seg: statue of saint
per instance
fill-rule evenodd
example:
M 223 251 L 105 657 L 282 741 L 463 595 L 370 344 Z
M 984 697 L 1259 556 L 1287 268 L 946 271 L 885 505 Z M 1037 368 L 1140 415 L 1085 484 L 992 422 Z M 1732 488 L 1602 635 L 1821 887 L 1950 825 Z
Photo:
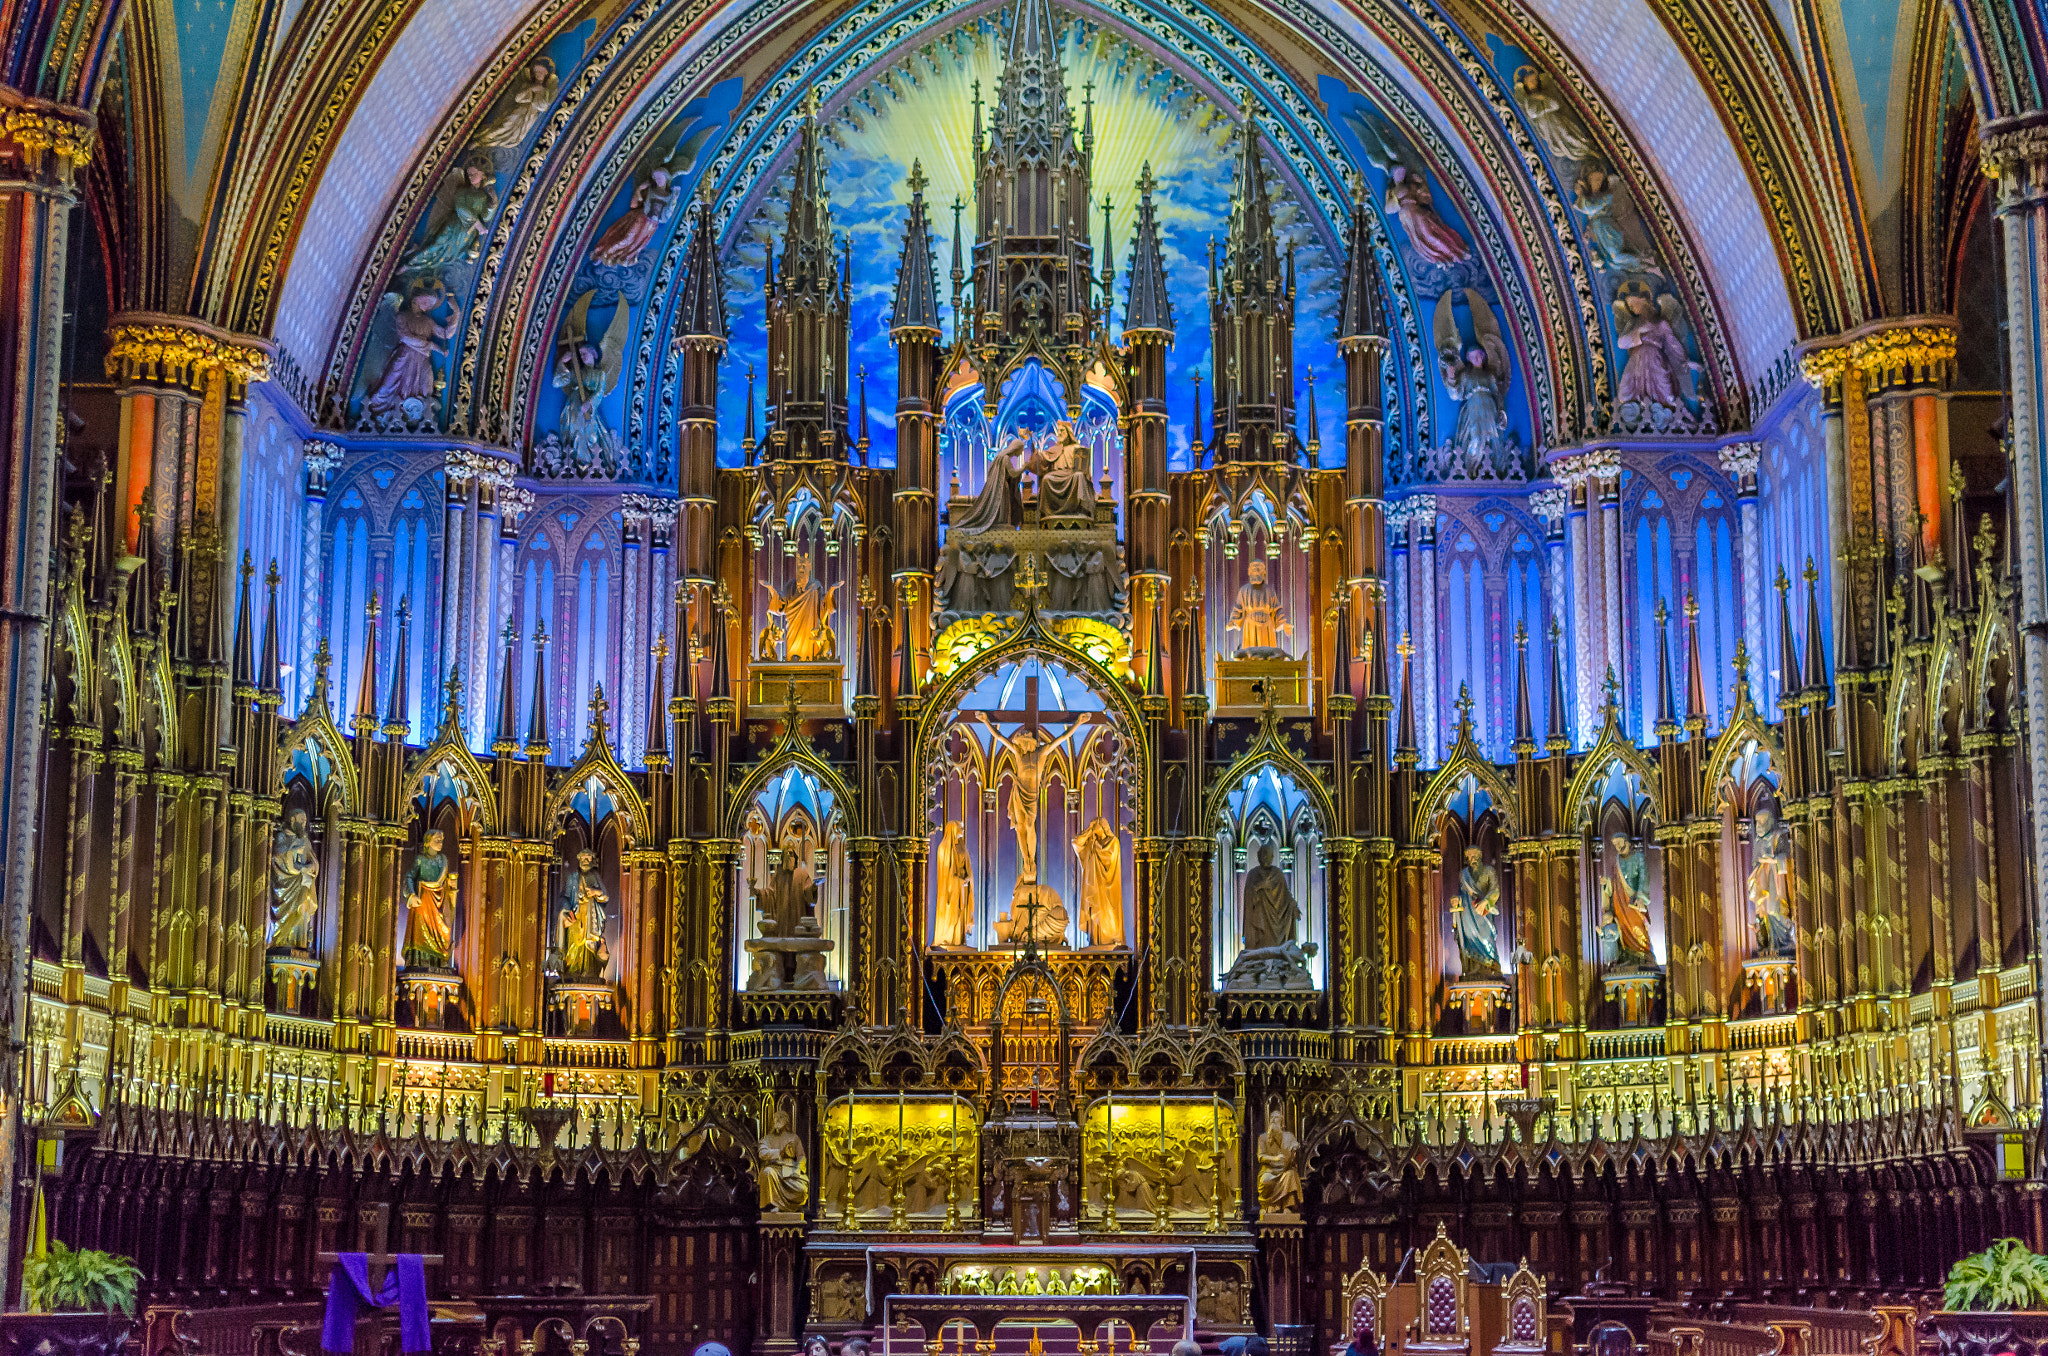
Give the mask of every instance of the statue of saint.
M 439 829 L 426 831 L 420 851 L 416 853 L 404 877 L 404 901 L 408 919 L 402 951 L 406 966 L 427 969 L 447 969 L 453 945 L 449 922 L 456 894 L 456 882 L 442 849 L 445 835 Z
M 1238 590 L 1228 629 L 1239 632 L 1240 643 L 1236 653 L 1237 658 L 1276 658 L 1287 657 L 1279 644 L 1279 635 L 1292 635 L 1292 627 L 1285 615 L 1279 594 L 1267 585 L 1267 567 L 1264 561 L 1252 560 L 1247 567 L 1246 581 Z
M 933 945 L 940 947 L 964 948 L 974 920 L 975 902 L 971 863 L 966 849 L 963 823 L 956 820 L 945 823 L 934 866 L 937 894 L 935 910 Z
M 1598 931 L 1604 964 L 1625 968 L 1650 968 L 1656 965 L 1650 939 L 1649 898 L 1647 891 L 1647 863 L 1639 847 L 1624 833 L 1616 833 L 1609 838 L 1613 856 L 1601 880 L 1602 920 Z
M 827 590 L 812 578 L 811 562 L 808 553 L 799 553 L 795 559 L 795 580 L 787 594 L 780 594 L 765 580 L 759 585 L 770 592 L 768 616 L 778 619 L 785 636 L 784 659 L 794 662 L 827 661 L 837 658 L 837 641 L 829 623 L 833 602 L 840 585 L 835 583 Z
M 1462 978 L 1498 978 L 1501 973 L 1498 921 L 1501 903 L 1501 889 L 1498 874 L 1493 866 L 1485 861 L 1479 847 L 1467 846 L 1464 851 L 1465 865 L 1460 874 L 1458 892 L 1452 904 L 1454 930 L 1459 944 Z
M 815 906 L 817 885 L 812 864 L 811 838 L 804 823 L 793 822 L 785 829 L 780 846 L 780 860 L 772 869 L 766 892 L 757 892 L 758 906 L 764 918 L 763 934 L 781 938 L 798 936 L 800 926 Z
M 311 950 L 318 907 L 317 881 L 319 864 L 307 834 L 307 816 L 304 810 L 294 809 L 274 835 L 271 868 L 273 902 L 270 948 L 274 950 Z
M 1255 1145 L 1258 1167 L 1257 1193 L 1261 1209 L 1273 1212 L 1294 1212 L 1300 1209 L 1303 1196 L 1303 1186 L 1298 1164 L 1299 1140 L 1285 1126 L 1284 1116 L 1277 1105 L 1269 1109 L 1267 1127 Z
M 984 485 L 960 520 L 948 525 L 953 532 L 974 533 L 997 527 L 1017 528 L 1022 524 L 1021 478 L 1025 468 L 1023 459 L 1030 451 L 1030 444 L 1021 436 L 1014 436 L 988 460 Z
M 807 1204 L 809 1193 L 808 1168 L 802 1139 L 793 1131 L 789 1103 L 785 1100 L 777 1104 L 770 1132 L 759 1140 L 756 1151 L 760 1204 L 766 1210 L 801 1213 Z
M 1080 926 L 1086 932 L 1092 947 L 1114 947 L 1123 945 L 1124 931 L 1120 839 L 1105 818 L 1099 816 L 1075 839 L 1074 848 L 1080 864 Z
M 1029 467 L 1037 473 L 1039 520 L 1042 524 L 1062 522 L 1091 524 L 1095 518 L 1095 494 L 1088 449 L 1076 440 L 1072 423 L 1063 419 L 1055 424 L 1051 437 L 1036 450 Z
M 1275 948 L 1294 940 L 1300 913 L 1284 871 L 1274 865 L 1275 849 L 1271 842 L 1262 842 L 1258 849 L 1258 864 L 1246 876 L 1243 889 L 1244 950 L 1251 951 Z
M 577 854 L 575 869 L 564 872 L 560 914 L 562 964 L 564 977 L 577 982 L 601 978 L 609 958 L 604 933 L 606 914 L 604 907 L 609 901 L 592 852 L 586 848 Z
M 1021 728 L 1014 736 L 1003 736 L 984 712 L 977 714 L 998 748 L 1009 753 L 1012 778 L 1008 814 L 1017 841 L 1018 885 L 1036 884 L 1038 877 L 1038 823 L 1041 811 L 1045 759 L 1067 740 L 1089 728 L 1090 721 L 1085 715 L 1064 733 L 1049 740 L 1032 727 Z
M 1770 807 L 1757 809 L 1754 821 L 1751 870 L 1748 881 L 1748 894 L 1754 912 L 1757 952 L 1760 957 L 1791 957 L 1795 949 L 1795 925 L 1788 911 L 1789 855 L 1785 832 Z

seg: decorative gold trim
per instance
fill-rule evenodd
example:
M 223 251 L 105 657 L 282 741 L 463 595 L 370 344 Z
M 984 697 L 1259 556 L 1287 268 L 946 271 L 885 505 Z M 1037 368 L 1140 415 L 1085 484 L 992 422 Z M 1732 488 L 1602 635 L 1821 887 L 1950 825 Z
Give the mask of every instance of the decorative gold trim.
M 146 313 L 129 313 L 116 318 L 109 328 L 109 349 L 104 363 L 107 375 L 124 384 L 152 382 L 184 386 L 195 391 L 203 390 L 209 375 L 218 371 L 242 386 L 270 378 L 273 346 L 267 341 L 250 336 L 230 334 L 196 319 Z

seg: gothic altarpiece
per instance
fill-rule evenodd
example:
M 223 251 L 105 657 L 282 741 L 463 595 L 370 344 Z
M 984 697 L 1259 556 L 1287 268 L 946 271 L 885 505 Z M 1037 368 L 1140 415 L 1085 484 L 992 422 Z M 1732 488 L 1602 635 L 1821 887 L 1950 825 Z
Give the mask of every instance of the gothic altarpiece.
M 328 1095 L 406 1135 L 643 1174 L 664 1193 L 721 1192 L 754 1227 L 762 1351 L 875 1328 L 889 1294 L 1183 1294 L 1211 1332 L 1333 1321 L 1306 1298 L 1360 1237 L 1385 1260 L 1402 1202 L 1447 1211 L 1446 1173 L 1526 1175 L 1518 1248 L 1562 1276 L 1631 1225 L 1564 1179 L 1655 1197 L 1642 1175 L 1585 1166 L 1590 1147 L 1634 1136 L 1701 1192 L 1727 1192 L 1702 1147 L 1722 1128 L 1807 1125 L 1874 1097 L 1938 1136 L 1931 1087 L 1968 1107 L 1958 1146 L 2012 1131 L 2037 1088 L 2029 1012 L 2008 983 L 2034 944 L 1986 825 L 2012 826 L 2009 621 L 1984 545 L 1901 586 L 1892 642 L 1952 718 L 1909 736 L 1873 680 L 1830 692 L 1815 590 L 1779 589 L 1777 710 L 1759 709 L 1741 644 L 1726 715 L 1709 717 L 1699 618 L 1656 622 L 1653 727 L 1643 740 L 1592 638 L 1530 650 L 1526 626 L 1497 682 L 1437 675 L 1424 553 L 1454 562 L 1521 454 L 1499 439 L 1508 354 L 1484 296 L 1436 311 L 1460 411 L 1442 498 L 1386 482 L 1385 322 L 1371 211 L 1350 207 L 1337 335 L 1349 418 L 1329 469 L 1312 403 L 1295 406 L 1293 253 L 1278 244 L 1259 128 L 1241 129 L 1232 212 L 1208 297 L 1216 382 L 1186 469 L 1170 469 L 1165 356 L 1177 333 L 1148 169 L 1120 282 L 1081 224 L 1096 192 L 1092 123 L 1072 106 L 1043 0 L 1024 0 L 985 131 L 977 113 L 972 228 L 954 242 L 947 324 L 921 170 L 915 170 L 889 326 L 899 365 L 896 466 L 867 465 L 865 393 L 849 391 L 850 254 L 833 228 L 818 108 L 799 120 L 789 212 L 769 277 L 762 423 L 750 376 L 742 466 L 713 455 L 726 320 L 712 216 L 695 205 L 675 351 L 683 404 L 676 502 L 620 520 L 666 610 L 635 711 L 613 711 L 598 670 L 580 671 L 573 713 L 545 626 L 506 626 L 488 750 L 474 692 L 407 670 L 418 604 L 367 602 L 348 696 L 322 642 L 301 710 L 285 719 L 274 573 L 265 596 L 245 567 L 231 633 L 179 625 L 153 548 L 115 568 L 90 549 L 113 509 L 86 505 L 72 521 L 54 702 L 73 722 L 215 721 L 242 755 L 184 788 L 113 773 L 123 838 L 112 903 L 58 900 L 56 995 L 147 1004 L 153 1026 L 101 1052 L 110 1122 L 138 1126 L 176 1106 L 190 1078 L 219 1078 L 311 1136 Z M 1620 496 L 1618 461 L 1560 460 L 1500 523 L 1529 537 L 1530 588 L 1562 610 L 1538 558 Z M 1884 786 L 1848 805 L 1830 788 L 1832 701 L 1944 779 L 1936 797 Z M 519 517 L 510 470 L 464 461 L 439 482 L 449 501 Z M 1829 854 L 1884 860 L 1886 888 L 1859 905 Z M 100 757 L 79 747 L 53 764 L 90 810 Z M 217 1066 L 184 1031 L 269 1039 Z M 1698 1260 L 1704 1225 L 1674 1204 L 1670 1256 Z M 202 700 L 169 697 L 208 662 L 234 677 Z M 102 672 L 93 638 L 113 615 L 132 637 Z M 110 939 L 107 979 L 87 984 L 86 933 Z M 1871 1258 L 1837 1240 L 1784 1267 Z

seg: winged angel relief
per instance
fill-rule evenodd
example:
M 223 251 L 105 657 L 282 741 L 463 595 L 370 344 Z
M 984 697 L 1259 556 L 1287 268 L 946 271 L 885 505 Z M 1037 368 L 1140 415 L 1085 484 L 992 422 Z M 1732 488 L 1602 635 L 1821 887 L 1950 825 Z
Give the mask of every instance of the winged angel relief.
M 629 308 L 622 302 L 616 305 L 602 340 L 593 341 L 588 334 L 588 319 L 593 293 L 586 292 L 572 305 L 556 347 L 553 386 L 565 393 L 558 431 L 548 434 L 535 448 L 535 466 L 540 475 L 561 478 L 613 477 L 620 473 L 623 449 L 619 436 L 604 422 L 601 404 L 616 389 L 622 372 L 630 328 Z
M 1509 355 L 1493 312 L 1478 293 L 1469 289 L 1464 292 L 1471 319 L 1472 339 L 1463 338 L 1448 291 L 1438 300 L 1434 317 L 1434 338 L 1447 395 L 1461 407 L 1451 440 L 1433 454 L 1430 478 L 1439 482 L 1476 480 L 1519 481 L 1526 477 L 1522 454 L 1508 427 L 1505 398 L 1510 378 Z

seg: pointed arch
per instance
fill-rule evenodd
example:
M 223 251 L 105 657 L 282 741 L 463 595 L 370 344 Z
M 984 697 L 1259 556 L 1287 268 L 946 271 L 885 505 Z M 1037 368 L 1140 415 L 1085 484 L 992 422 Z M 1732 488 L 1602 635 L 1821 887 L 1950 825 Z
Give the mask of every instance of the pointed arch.
M 1584 829 L 1598 812 L 1599 806 L 1586 803 L 1593 789 L 1606 778 L 1613 763 L 1618 762 L 1638 777 L 1642 793 L 1649 803 L 1649 816 L 1656 823 L 1664 822 L 1660 774 L 1655 764 L 1622 733 L 1617 711 L 1610 706 L 1600 738 L 1575 770 L 1566 788 L 1565 807 L 1568 825 L 1575 832 Z
M 501 821 L 490 774 L 466 745 L 459 721 L 444 721 L 441 732 L 431 744 L 410 762 L 399 805 L 410 806 L 415 798 L 426 793 L 429 779 L 444 774 L 468 792 L 477 826 L 486 837 L 498 833 Z M 430 815 L 432 808 L 429 804 L 424 812 Z
M 594 780 L 602 786 L 612 799 L 615 812 L 624 818 L 626 827 L 622 836 L 625 846 L 648 843 L 652 836 L 652 818 L 631 777 L 614 756 L 601 715 L 580 757 L 553 785 L 543 809 L 542 823 L 551 829 L 561 824 L 572 811 L 572 799 Z

